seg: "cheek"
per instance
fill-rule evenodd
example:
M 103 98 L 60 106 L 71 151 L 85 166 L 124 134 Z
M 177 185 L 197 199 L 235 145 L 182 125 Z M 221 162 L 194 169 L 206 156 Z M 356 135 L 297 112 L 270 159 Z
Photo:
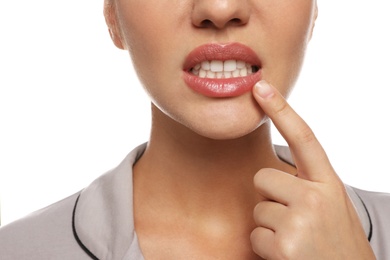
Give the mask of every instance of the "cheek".
M 161 19 L 161 11 L 158 12 L 148 6 L 148 8 L 143 7 L 137 10 L 150 10 L 147 12 L 140 12 L 134 15 L 128 15 L 125 13 L 122 18 L 122 26 L 126 44 L 128 48 L 133 64 L 139 79 L 150 97 L 155 102 L 161 99 L 165 99 L 170 97 L 174 94 L 174 90 L 179 88 L 182 81 L 182 68 L 181 66 L 185 51 L 182 50 L 183 46 L 182 41 L 176 38 L 180 36 L 176 27 L 178 22 L 174 19 L 167 17 Z
M 189 12 L 188 1 L 176 0 L 161 0 L 157 1 L 151 0 L 118 0 L 119 4 L 117 10 L 120 23 L 125 43 L 135 63 L 142 65 L 147 62 L 151 66 L 162 61 L 167 62 L 176 53 L 178 44 L 183 42 L 183 27 L 188 24 Z
M 138 72 L 144 71 L 148 71 L 147 68 L 149 68 L 149 71 L 155 71 L 158 67 L 158 63 L 163 53 L 162 42 L 161 31 L 158 31 L 153 27 L 146 24 L 133 26 L 135 21 L 129 18 L 126 22 L 126 26 L 123 26 L 124 29 L 125 41 L 127 48 L 131 56 L 133 62 Z M 140 68 L 145 68 L 143 70 Z
M 287 1 L 283 9 L 285 11 L 277 16 L 273 15 L 278 12 L 269 12 L 270 16 L 264 18 L 266 22 L 267 30 L 267 45 L 270 48 L 264 64 L 264 74 L 271 83 L 280 88 L 279 90 L 287 97 L 292 88 L 297 78 L 302 66 L 305 53 L 310 36 L 312 26 L 314 5 L 313 1 L 303 0 Z M 280 19 L 280 17 L 286 17 L 286 19 Z
M 163 62 L 170 62 L 166 57 L 171 55 L 168 48 L 169 40 L 172 37 L 167 29 L 172 27 L 171 20 L 169 17 L 161 18 L 161 13 L 165 12 L 162 10 L 158 12 L 161 3 L 156 3 L 153 1 L 142 1 L 130 0 L 128 1 L 119 1 L 120 5 L 118 8 L 118 16 L 125 44 L 130 54 L 138 74 L 142 78 L 147 77 L 142 74 L 150 74 L 160 72 L 163 66 Z M 138 10 L 135 12 L 132 10 Z

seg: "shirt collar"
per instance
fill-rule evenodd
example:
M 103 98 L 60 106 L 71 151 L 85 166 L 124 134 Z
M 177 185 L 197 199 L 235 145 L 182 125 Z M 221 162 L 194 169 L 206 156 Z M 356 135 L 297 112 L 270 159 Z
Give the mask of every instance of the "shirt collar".
M 75 236 L 81 246 L 91 255 L 96 257 L 96 259 L 143 259 L 134 228 L 133 203 L 133 178 L 132 169 L 133 165 L 139 158 L 146 148 L 146 144 L 142 144 L 129 153 L 125 159 L 115 168 L 100 177 L 93 182 L 81 192 L 74 209 L 73 220 L 73 227 Z M 346 186 L 347 191 L 358 213 L 367 236 L 369 235 L 371 226 L 368 214 L 363 203 L 351 187 Z M 275 146 L 275 151 L 281 159 L 293 165 L 294 163 L 289 148 L 284 146 Z
M 134 229 L 133 204 L 133 182 L 132 169 L 133 165 L 142 154 L 146 147 L 146 143 L 135 149 L 115 168 L 98 178 L 82 191 L 80 195 L 74 211 L 74 232 L 76 237 L 86 251 L 99 259 L 142 259 Z M 130 251 L 132 257 L 127 257 Z M 130 250 L 133 248 L 137 250 Z

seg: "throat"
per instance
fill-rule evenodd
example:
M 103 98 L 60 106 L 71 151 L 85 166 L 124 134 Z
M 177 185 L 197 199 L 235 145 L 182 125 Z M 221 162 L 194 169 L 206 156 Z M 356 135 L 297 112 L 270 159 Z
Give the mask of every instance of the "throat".
M 164 209 L 180 210 L 187 214 L 226 214 L 230 215 L 230 211 L 242 211 L 255 205 L 259 198 L 253 184 L 253 176 L 262 168 L 276 168 L 282 170 L 287 170 L 287 165 L 279 159 L 275 153 L 270 139 L 266 137 L 259 131 L 240 139 L 219 141 L 203 138 L 184 138 L 180 136 L 180 141 L 172 141 L 172 138 L 162 138 L 158 137 L 152 138 L 146 150 L 134 167 L 134 187 L 135 196 L 140 198 L 140 203 L 146 202 L 150 205 Z
M 205 202 L 201 216 L 192 211 L 186 212 L 172 208 L 159 209 L 155 208 L 145 210 L 145 204 L 141 205 L 137 203 L 136 206 L 135 223 L 135 227 L 142 251 L 147 259 L 257 259 L 251 248 L 250 239 L 250 234 L 255 227 L 252 216 L 252 209 L 245 210 L 246 215 L 242 209 L 235 209 L 236 214 L 221 212 L 214 214 L 218 211 L 208 209 Z

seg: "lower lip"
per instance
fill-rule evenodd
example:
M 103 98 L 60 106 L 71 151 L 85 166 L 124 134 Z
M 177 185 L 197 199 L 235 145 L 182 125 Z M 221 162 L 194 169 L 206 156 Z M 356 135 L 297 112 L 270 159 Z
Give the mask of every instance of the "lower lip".
M 245 77 L 241 77 L 224 79 L 219 79 L 201 78 L 188 72 L 184 72 L 184 80 L 187 85 L 193 90 L 198 93 L 208 97 L 222 98 L 225 97 L 234 97 L 242 95 L 252 90 L 253 86 L 259 81 L 261 80 L 261 70 L 254 73 Z

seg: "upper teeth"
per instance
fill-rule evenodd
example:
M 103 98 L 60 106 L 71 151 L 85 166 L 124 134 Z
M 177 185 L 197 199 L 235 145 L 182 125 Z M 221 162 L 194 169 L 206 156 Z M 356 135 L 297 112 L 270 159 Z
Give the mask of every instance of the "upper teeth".
M 210 61 L 204 61 L 198 64 L 191 69 L 191 71 L 193 74 L 202 78 L 225 78 L 240 77 L 244 77 L 248 75 L 253 73 L 256 68 L 249 64 L 243 61 L 237 60 L 228 60 L 224 61 L 218 60 L 212 60 Z

